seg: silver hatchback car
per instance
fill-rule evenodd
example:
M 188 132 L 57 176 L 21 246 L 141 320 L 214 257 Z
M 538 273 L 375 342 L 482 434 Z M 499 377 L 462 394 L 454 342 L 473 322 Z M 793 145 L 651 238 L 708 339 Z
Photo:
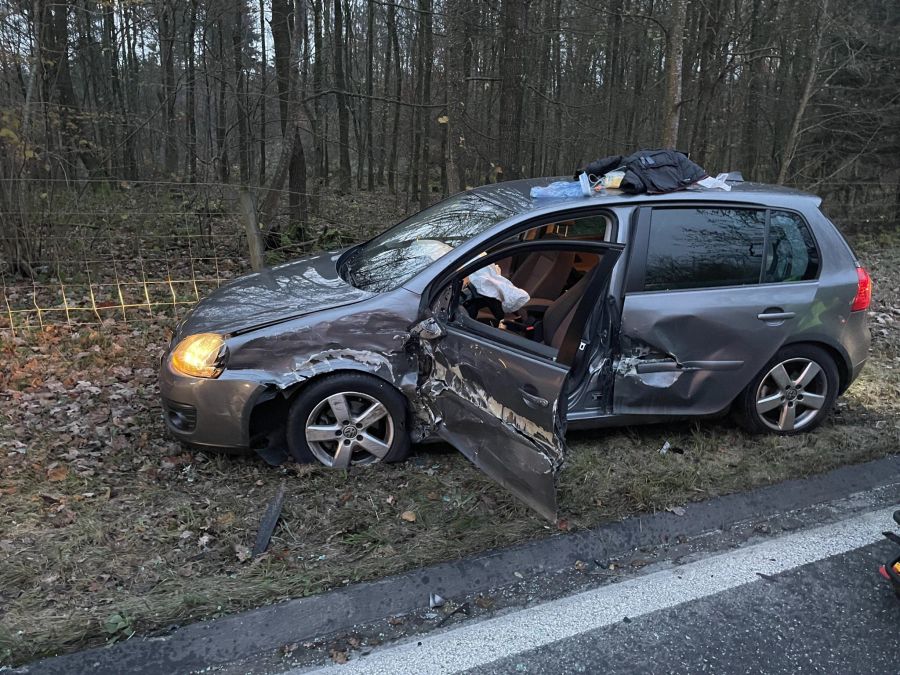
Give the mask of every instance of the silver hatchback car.
M 555 478 L 566 457 L 566 427 L 600 427 L 720 414 L 730 409 L 749 431 L 789 434 L 809 431 L 820 423 L 863 366 L 869 345 L 866 317 L 872 282 L 835 226 L 820 212 L 818 197 L 777 187 L 733 182 L 731 191 L 692 189 L 664 195 L 627 195 L 611 190 L 593 197 L 546 201 L 530 199 L 530 189 L 553 179 L 534 179 L 487 186 L 457 194 L 407 219 L 368 242 L 337 252 L 308 257 L 234 280 L 203 299 L 181 323 L 161 364 L 160 382 L 166 425 L 177 438 L 193 444 L 235 448 L 286 446 L 295 459 L 339 468 L 406 458 L 411 442 L 442 437 L 497 481 L 549 519 L 556 514 Z

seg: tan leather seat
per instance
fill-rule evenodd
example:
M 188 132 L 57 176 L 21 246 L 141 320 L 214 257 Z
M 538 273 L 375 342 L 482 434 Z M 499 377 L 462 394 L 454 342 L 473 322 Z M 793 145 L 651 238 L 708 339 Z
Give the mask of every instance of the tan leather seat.
M 543 318 L 542 327 L 543 342 L 547 345 L 555 348 L 559 348 L 573 319 L 576 308 L 584 294 L 587 286 L 598 268 L 595 266 L 547 308 Z
M 534 253 L 528 256 L 509 278 L 514 285 L 527 291 L 533 299 L 554 299 L 558 297 L 568 280 L 574 266 L 575 254 L 571 252 L 557 251 L 550 250 L 546 252 Z

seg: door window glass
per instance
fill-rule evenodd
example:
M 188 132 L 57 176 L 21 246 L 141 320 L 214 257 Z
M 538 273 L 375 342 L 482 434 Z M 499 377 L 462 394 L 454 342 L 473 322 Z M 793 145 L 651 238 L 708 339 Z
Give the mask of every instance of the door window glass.
M 755 284 L 759 283 L 763 260 L 765 231 L 765 211 L 749 209 L 705 208 L 667 208 L 652 210 L 644 286 L 644 290 L 659 290 L 701 288 Z
M 765 282 L 785 282 L 809 280 L 816 278 L 819 268 L 819 255 L 811 233 L 808 227 L 801 217 L 792 213 L 781 211 L 771 211 L 770 215 L 769 236 L 766 254 L 765 275 Z
M 575 239 L 585 241 L 613 241 L 615 233 L 615 222 L 612 215 L 608 213 L 601 213 L 579 218 L 572 218 L 542 224 L 508 238 L 504 243 L 542 239 L 554 240 L 563 239 Z

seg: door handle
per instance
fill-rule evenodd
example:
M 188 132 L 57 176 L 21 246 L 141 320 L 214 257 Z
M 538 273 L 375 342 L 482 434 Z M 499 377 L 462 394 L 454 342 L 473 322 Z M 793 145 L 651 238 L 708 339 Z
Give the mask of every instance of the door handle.
M 765 311 L 757 315 L 757 318 L 762 321 L 771 322 L 775 322 L 782 321 L 794 318 L 797 314 L 794 312 L 788 312 L 784 311 L 780 308 L 767 308 Z
M 520 388 L 521 395 L 526 404 L 532 407 L 536 407 L 545 408 L 549 406 L 549 402 L 547 399 L 531 393 L 524 388 Z

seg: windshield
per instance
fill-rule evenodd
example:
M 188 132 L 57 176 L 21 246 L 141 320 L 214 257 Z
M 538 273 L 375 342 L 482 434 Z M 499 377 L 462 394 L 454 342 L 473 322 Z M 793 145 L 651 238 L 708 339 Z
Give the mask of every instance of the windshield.
M 512 211 L 489 201 L 475 193 L 464 191 L 414 215 L 354 250 L 342 266 L 341 274 L 350 283 L 358 288 L 373 292 L 384 292 L 398 287 L 457 246 L 512 215 Z

